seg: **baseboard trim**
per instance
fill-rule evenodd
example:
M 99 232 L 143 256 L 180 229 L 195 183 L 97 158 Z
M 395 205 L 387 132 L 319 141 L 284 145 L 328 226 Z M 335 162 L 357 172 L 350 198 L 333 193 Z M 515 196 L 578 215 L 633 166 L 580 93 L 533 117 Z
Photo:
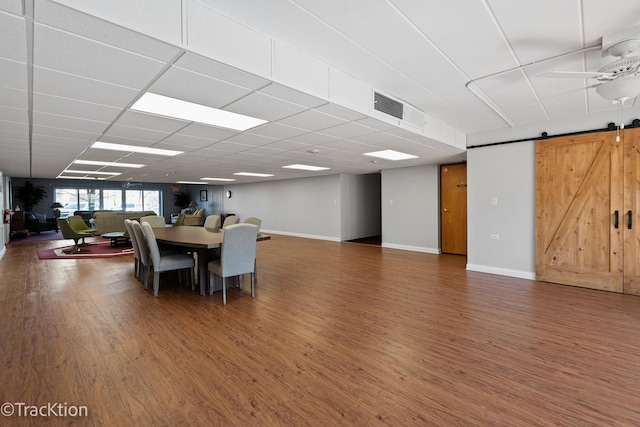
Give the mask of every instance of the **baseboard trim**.
M 416 252 L 428 253 L 433 254 L 440 254 L 440 250 L 436 248 L 430 248 L 414 246 L 406 245 L 401 245 L 389 243 L 384 243 L 384 242 L 380 245 L 385 248 L 404 250 Z
M 471 264 L 467 264 L 466 267 L 467 270 L 492 274 L 512 277 L 532 280 L 536 280 L 535 272 L 530 272 L 518 270 L 506 269 L 481 265 Z
M 340 238 L 325 236 L 312 235 L 297 233 L 293 233 L 280 231 L 261 229 L 259 232 L 267 234 L 274 234 L 290 236 L 295 237 L 307 238 L 311 239 L 324 240 L 336 242 L 340 242 Z

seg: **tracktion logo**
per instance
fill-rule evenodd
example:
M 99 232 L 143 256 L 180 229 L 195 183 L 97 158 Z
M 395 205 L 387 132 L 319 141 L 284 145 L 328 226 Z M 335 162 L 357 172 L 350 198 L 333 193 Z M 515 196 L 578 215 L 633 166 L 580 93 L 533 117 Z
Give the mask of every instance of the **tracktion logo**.
M 14 416 L 19 417 L 88 417 L 88 407 L 81 405 L 69 405 L 65 402 L 63 403 L 55 402 L 44 405 L 30 405 L 23 402 L 5 402 L 0 407 L 0 413 L 5 417 L 10 417 Z

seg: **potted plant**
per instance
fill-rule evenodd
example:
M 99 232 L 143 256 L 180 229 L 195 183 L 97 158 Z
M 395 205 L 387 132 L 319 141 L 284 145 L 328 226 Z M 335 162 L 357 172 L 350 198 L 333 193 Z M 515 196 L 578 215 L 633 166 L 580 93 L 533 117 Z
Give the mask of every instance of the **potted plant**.
M 35 205 L 36 205 L 47 196 L 47 192 L 44 187 L 40 186 L 36 186 L 31 182 L 27 180 L 24 185 L 18 189 L 16 193 L 16 197 L 21 203 L 25 212 L 31 211 Z
M 190 197 L 187 193 L 183 192 L 176 192 L 174 196 L 174 205 L 179 207 L 181 209 L 188 207 L 191 201 Z

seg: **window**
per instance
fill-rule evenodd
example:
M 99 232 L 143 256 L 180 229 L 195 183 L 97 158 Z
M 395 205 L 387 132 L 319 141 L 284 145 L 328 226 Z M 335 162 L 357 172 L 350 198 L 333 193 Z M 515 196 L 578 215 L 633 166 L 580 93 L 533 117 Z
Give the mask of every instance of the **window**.
M 122 210 L 122 190 L 103 190 L 103 210 Z
M 76 210 L 100 210 L 153 211 L 160 215 L 162 214 L 161 205 L 161 192 L 156 190 L 131 190 L 107 189 L 103 190 L 99 189 L 55 189 L 54 201 L 62 204 L 64 208 L 60 208 L 62 218 L 73 214 Z

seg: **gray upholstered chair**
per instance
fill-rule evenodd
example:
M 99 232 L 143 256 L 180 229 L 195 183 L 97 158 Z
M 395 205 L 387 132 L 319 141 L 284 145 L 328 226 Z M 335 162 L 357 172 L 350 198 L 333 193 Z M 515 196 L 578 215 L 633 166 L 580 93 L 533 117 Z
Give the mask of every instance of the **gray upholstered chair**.
M 132 247 L 134 251 L 134 276 L 140 280 L 141 280 L 140 275 L 140 251 L 138 241 L 132 226 L 131 223 L 133 221 L 127 218 L 124 221 L 125 228 L 132 244 Z
M 91 236 L 98 231 L 94 228 L 88 227 L 84 221 L 83 217 L 79 215 L 74 215 L 67 218 L 69 224 L 76 232 L 89 234 L 87 235 Z
M 181 254 L 161 255 L 153 230 L 149 223 L 143 222 L 141 226 L 143 230 L 149 250 L 154 275 L 153 282 L 154 297 L 158 296 L 160 273 L 168 271 L 190 269 L 190 278 L 192 290 L 195 290 L 195 273 L 194 275 L 195 264 L 194 257 L 186 254 Z
M 204 227 L 207 228 L 219 228 L 220 224 L 220 216 L 218 215 L 210 215 L 205 218 Z
M 139 271 L 139 279 L 144 285 L 145 291 L 148 287 L 148 279 L 151 268 L 151 261 L 149 249 L 141 224 L 137 221 L 130 221 L 130 225 L 135 235 L 136 243 L 137 241 L 140 256 L 138 265 Z
M 223 229 L 231 225 L 234 225 L 239 223 L 239 217 L 235 215 L 231 215 L 226 217 L 222 226 Z
M 81 239 L 84 244 L 84 238 L 91 236 L 91 234 L 83 233 L 78 232 L 73 229 L 69 223 L 66 218 L 57 218 L 58 226 L 62 233 L 64 239 L 73 239 L 75 244 L 75 248 L 69 253 L 76 253 L 80 252 L 80 248 L 81 244 L 79 242 Z
M 152 228 L 162 228 L 166 227 L 166 225 L 164 217 L 156 215 L 150 215 L 148 216 L 144 216 L 140 218 L 140 223 L 147 222 L 151 225 Z
M 208 265 L 210 288 L 211 295 L 215 286 L 213 286 L 214 274 L 222 278 L 222 286 L 223 304 L 226 305 L 226 278 L 242 275 L 246 273 L 251 273 L 251 297 L 255 298 L 255 264 L 257 245 L 257 240 L 258 227 L 252 224 L 236 224 L 225 227 L 224 232 L 220 259 L 210 261 Z M 240 288 L 242 288 L 242 282 L 240 279 Z
M 261 219 L 254 217 L 250 217 L 248 218 L 247 218 L 242 222 L 255 225 L 258 227 L 258 232 L 260 231 L 261 225 Z

